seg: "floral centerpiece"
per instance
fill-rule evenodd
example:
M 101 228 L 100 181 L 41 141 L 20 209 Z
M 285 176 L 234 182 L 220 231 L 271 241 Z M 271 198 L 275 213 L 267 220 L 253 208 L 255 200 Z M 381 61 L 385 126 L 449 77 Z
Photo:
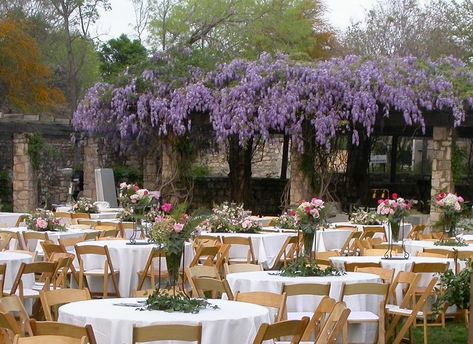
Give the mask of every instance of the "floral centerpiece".
M 29 230 L 46 232 L 44 231 L 63 231 L 66 229 L 65 226 L 60 224 L 59 219 L 55 218 L 54 213 L 51 211 L 43 209 L 36 209 L 25 221 L 26 225 Z
M 446 193 L 442 192 L 435 196 L 435 205 L 441 212 L 439 221 L 433 226 L 442 228 L 444 234 L 448 237 L 454 237 L 457 225 L 461 218 L 461 214 L 464 209 L 464 201 L 463 197 L 452 193 Z
M 97 206 L 95 206 L 92 202 L 92 200 L 88 198 L 83 197 L 78 199 L 78 201 L 74 203 L 72 207 L 72 211 L 75 213 L 97 213 L 99 212 Z
M 305 257 L 299 257 L 281 269 L 281 270 L 278 274 L 285 277 L 310 277 L 333 276 L 341 276 L 346 274 L 343 270 L 339 270 L 335 268 L 330 266 L 323 269 L 313 260 L 309 260 Z
M 239 204 L 225 202 L 212 209 L 212 213 L 208 219 L 200 226 L 209 232 L 226 233 L 257 233 L 261 228 L 257 223 L 248 216 L 248 212 L 246 212 L 241 204 Z
M 400 198 L 396 192 L 391 195 L 391 199 L 382 199 L 378 200 L 377 213 L 385 217 L 390 225 L 392 241 L 398 241 L 399 239 L 400 224 L 407 215 L 412 208 L 412 204 L 408 201 L 401 197 Z
M 366 211 L 362 209 L 357 209 L 351 213 L 349 217 L 350 221 L 351 222 L 355 224 L 364 225 L 382 225 L 383 223 L 383 216 L 374 211 Z
M 295 219 L 296 212 L 293 210 L 288 210 L 281 215 L 273 222 L 272 223 L 273 225 L 279 228 L 286 229 L 296 229 L 296 217 Z
M 120 184 L 119 195 L 119 201 L 121 206 L 126 209 L 129 209 L 131 213 L 133 213 L 135 217 L 138 215 L 144 215 L 145 209 L 151 206 L 155 197 L 156 196 L 146 189 L 140 189 L 137 184 L 128 184 L 124 182 Z
M 327 209 L 326 208 L 323 200 L 313 197 L 310 202 L 306 201 L 302 201 L 296 209 L 296 214 L 295 216 L 297 228 L 301 230 L 303 234 L 304 240 L 304 255 L 310 257 L 312 249 L 313 242 L 316 231 L 320 226 L 324 226 L 326 223 L 326 213 Z

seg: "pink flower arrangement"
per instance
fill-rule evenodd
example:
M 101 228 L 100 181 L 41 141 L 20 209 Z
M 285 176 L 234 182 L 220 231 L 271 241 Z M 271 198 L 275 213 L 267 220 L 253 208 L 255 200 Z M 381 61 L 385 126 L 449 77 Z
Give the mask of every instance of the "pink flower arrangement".
M 165 213 L 169 214 L 172 211 L 173 207 L 171 203 L 166 203 L 161 206 L 161 210 Z
M 377 213 L 380 215 L 386 216 L 389 220 L 393 222 L 400 222 L 401 219 L 404 218 L 412 207 L 412 204 L 408 201 L 401 197 L 399 197 L 397 193 L 393 193 L 390 199 L 379 199 L 378 202 Z
M 297 225 L 298 224 L 303 224 L 319 222 L 321 219 L 322 214 L 325 208 L 325 205 L 323 200 L 313 197 L 310 202 L 308 201 L 302 201 L 296 210 L 295 215 Z
M 36 221 L 36 226 L 41 229 L 46 229 L 48 225 L 48 222 L 42 218 L 37 218 Z
M 25 220 L 26 225 L 29 230 L 40 231 L 60 231 L 65 230 L 65 226 L 61 225 L 58 219 L 56 219 L 53 212 L 49 210 L 41 209 L 36 209 L 35 212 L 31 213 L 28 219 Z
M 456 194 L 450 193 L 446 194 L 445 192 L 442 192 L 435 196 L 436 205 L 444 211 L 449 212 L 457 213 L 462 211 L 462 205 L 464 202 L 464 200 L 462 196 L 457 196 Z

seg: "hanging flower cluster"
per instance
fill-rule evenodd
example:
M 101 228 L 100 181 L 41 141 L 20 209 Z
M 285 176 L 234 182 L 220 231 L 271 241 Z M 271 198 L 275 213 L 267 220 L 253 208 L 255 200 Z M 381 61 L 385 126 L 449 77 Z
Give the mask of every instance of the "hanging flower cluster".
M 372 59 L 353 56 L 332 59 L 314 64 L 295 63 L 284 56 L 273 58 L 264 53 L 257 61 L 236 60 L 218 67 L 213 71 L 206 74 L 193 68 L 184 74 L 174 60 L 163 54 L 152 58 L 152 68 L 137 76 L 124 75 L 124 82 L 118 85 L 97 84 L 90 89 L 74 114 L 73 123 L 76 129 L 91 134 L 99 134 L 110 139 L 112 144 L 126 146 L 137 144 L 141 146 L 163 136 L 172 135 L 180 136 L 189 134 L 195 113 L 208 115 L 216 141 L 222 142 L 231 136 L 238 136 L 241 146 L 257 134 L 267 141 L 271 132 L 282 132 L 290 135 L 299 149 L 303 149 L 303 123 L 310 123 L 316 142 L 329 148 L 330 140 L 340 132 L 351 133 L 352 141 L 357 145 L 360 130 L 366 131 L 369 136 L 373 131 L 376 120 L 381 116 L 389 117 L 392 112 L 401 113 L 407 125 L 417 125 L 425 129 L 424 111 L 437 111 L 451 114 L 456 127 L 465 119 L 465 107 L 472 105 L 473 75 L 462 62 L 453 58 L 446 58 L 435 61 L 419 59 L 415 57 L 389 58 L 379 57 Z

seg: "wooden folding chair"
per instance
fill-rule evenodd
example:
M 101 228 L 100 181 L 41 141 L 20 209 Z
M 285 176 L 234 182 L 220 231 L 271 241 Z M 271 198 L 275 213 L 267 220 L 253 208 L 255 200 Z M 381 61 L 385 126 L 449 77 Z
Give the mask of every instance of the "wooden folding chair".
M 381 248 L 383 249 L 376 249 L 372 248 L 374 249 L 366 249 L 362 251 L 362 256 L 379 256 L 383 257 L 386 253 L 387 249 Z M 394 251 L 393 254 L 397 255 L 398 254 L 395 249 Z
M 12 315 L 17 323 L 17 324 L 20 329 L 20 333 L 22 336 L 27 335 L 31 336 L 32 334 L 30 323 L 30 318 L 25 308 L 23 303 L 20 299 L 18 295 L 9 295 L 11 296 L 0 297 L 0 312 L 8 313 Z
M 204 277 L 216 279 L 220 279 L 220 275 L 219 272 L 215 266 L 200 265 L 196 265 L 191 267 L 184 267 L 184 273 L 186 278 L 190 286 L 194 297 L 199 297 L 199 293 L 193 279 L 194 278 Z
M 15 335 L 19 335 L 21 334 L 21 330 L 15 319 L 12 314 L 11 314 L 7 312 L 0 312 L 0 330 L 4 330 L 0 332 L 0 339 L 2 343 L 11 343 Z
M 338 339 L 347 325 L 347 320 L 349 315 L 351 311 L 346 306 L 344 302 L 337 302 L 333 308 L 333 309 L 317 337 L 316 338 L 315 344 L 327 344 L 336 343 Z
M 16 236 L 12 234 L 14 233 L 3 231 L 5 232 L 1 232 L 0 230 L 0 251 L 4 251 L 9 249 L 10 243 L 13 238 L 16 238 Z
M 55 218 L 59 220 L 59 222 L 63 225 L 71 225 L 72 223 L 72 218 L 71 213 L 63 212 L 55 212 L 54 215 Z
M 24 224 L 26 220 L 30 218 L 30 215 L 20 215 L 17 220 L 15 224 L 15 227 L 20 227 L 20 226 L 23 222 Z
M 354 232 L 358 232 L 358 227 L 355 225 L 335 225 L 335 229 L 340 230 L 349 230 Z
M 300 320 L 291 320 L 279 322 L 274 324 L 270 324 L 264 323 L 261 325 L 253 342 L 253 344 L 261 344 L 265 341 L 290 336 L 292 337 L 290 344 L 298 344 L 300 341 L 309 321 L 309 317 L 305 317 Z
M 71 237 L 65 238 L 60 238 L 58 241 L 60 245 L 62 245 L 68 252 L 68 247 L 70 251 L 73 251 L 74 247 L 79 243 L 85 241 L 86 234 L 85 233 L 78 236 Z
M 11 245 L 11 240 L 16 240 L 16 244 L 14 248 L 13 246 L 12 249 L 24 249 L 23 241 L 22 239 L 21 232 L 17 231 L 4 230 L 0 230 L 0 232 L 2 240 L 8 241 L 8 245 L 4 244 L 3 246 L 5 250 L 9 250 Z M 9 239 L 7 238 L 10 237 Z
M 120 224 L 118 223 L 111 223 L 104 225 L 106 224 L 101 223 L 100 225 L 95 226 L 95 230 L 99 231 L 99 237 L 102 238 L 109 237 L 113 238 L 122 237 L 121 234 L 122 230 L 121 232 Z
M 92 232 L 89 232 L 84 234 L 84 241 L 93 241 L 98 240 L 99 236 L 100 236 L 100 232 L 96 231 Z
M 251 292 L 243 293 L 237 292 L 235 296 L 235 301 L 250 303 L 259 305 L 276 310 L 274 322 L 279 322 L 286 318 L 286 314 L 285 310 L 287 297 L 285 292 L 281 293 L 281 294 L 269 292 Z
M 402 252 L 402 248 L 401 245 L 394 244 L 390 246 L 389 245 L 388 243 L 380 243 L 378 244 L 372 244 L 373 249 L 377 249 L 384 250 L 385 254 L 388 249 L 392 249 L 393 252 L 398 253 Z
M 197 325 L 154 325 L 143 327 L 133 327 L 133 344 L 159 341 L 184 341 L 201 343 L 202 326 L 199 324 Z
M 360 272 L 374 274 L 379 276 L 383 282 L 384 283 L 391 284 L 393 281 L 394 275 L 394 271 L 393 269 L 389 269 L 378 267 L 360 267 L 356 266 L 354 271 L 356 272 Z
M 19 337 L 17 334 L 14 339 L 13 344 L 46 344 L 44 343 L 51 344 L 87 344 L 87 337 L 83 337 L 79 339 L 67 336 L 46 335 L 42 336 L 24 337 Z
M 454 258 L 454 252 L 446 249 L 428 248 L 424 248 L 423 251 L 423 253 L 431 253 L 438 254 L 443 256 L 443 258 Z
M 89 219 L 91 218 L 89 213 L 71 213 L 71 216 L 72 224 L 78 224 L 78 219 Z
M 341 296 L 341 300 L 344 301 L 347 296 L 361 295 L 378 296 L 382 298 L 379 304 L 378 314 L 373 312 L 364 310 L 362 311 L 354 311 L 352 310 L 348 318 L 348 324 L 372 323 L 376 323 L 378 326 L 378 337 L 377 344 L 385 344 L 385 310 L 389 289 L 389 284 L 369 283 L 357 283 L 355 284 L 343 284 Z
M 221 244 L 222 242 L 221 237 L 217 236 L 203 235 L 198 235 L 200 236 L 196 236 L 193 240 L 193 245 L 195 252 L 199 246 L 217 246 Z
M 414 225 L 408 235 L 408 239 L 413 240 L 420 240 L 423 233 L 426 227 L 426 225 Z
M 54 335 L 61 336 L 70 337 L 78 339 L 87 338 L 87 343 L 92 344 L 97 344 L 94 332 L 92 327 L 89 323 L 83 327 L 65 323 L 61 323 L 54 321 L 37 321 L 31 318 L 30 323 L 34 336 L 43 336 Z
M 340 253 L 336 251 L 328 251 L 324 252 L 317 252 L 315 256 L 315 259 L 316 263 L 320 265 L 331 266 L 331 263 L 330 258 L 332 257 L 336 257 L 340 256 Z
M 244 264 L 246 263 L 229 265 L 225 262 L 224 267 L 225 275 L 232 273 L 246 272 L 259 271 L 263 271 L 263 269 L 262 265 L 258 264 Z
M 363 233 L 360 238 L 362 240 L 370 238 L 370 239 L 374 238 L 376 234 L 380 233 L 383 239 L 381 240 L 386 241 L 385 228 L 382 226 L 363 226 L 363 230 L 362 231 Z
M 360 268 L 373 267 L 377 267 L 381 268 L 381 264 L 379 261 L 378 263 L 372 262 L 344 262 L 344 270 L 347 272 L 354 272 L 357 267 Z
M 329 282 L 328 284 L 284 284 L 283 290 L 286 294 L 288 298 L 296 296 L 307 296 L 320 297 L 329 296 L 331 286 Z M 288 312 L 286 309 L 287 319 L 290 320 L 295 319 L 299 319 L 303 316 L 309 315 L 306 312 Z
M 40 292 L 40 300 L 44 313 L 46 321 L 57 321 L 58 318 L 57 309 L 60 305 L 62 305 L 73 302 L 90 300 L 91 296 L 88 289 L 72 289 L 69 288 L 65 289 L 60 289 Z
M 213 299 L 218 298 L 223 294 L 226 294 L 228 300 L 233 300 L 233 294 L 229 286 L 227 281 L 224 279 L 220 279 L 204 277 L 193 277 L 193 282 L 198 294 L 199 298 L 205 298 L 205 292 L 211 292 L 212 297 Z
M 290 236 L 286 238 L 286 239 L 279 252 L 275 259 L 274 263 L 270 270 L 279 270 L 283 266 L 287 266 L 287 264 L 295 259 L 300 243 L 300 238 L 297 236 Z
M 336 302 L 335 300 L 327 296 L 323 296 L 319 304 L 310 319 L 310 320 L 302 337 L 302 342 L 310 341 L 312 334 L 315 334 L 315 342 L 318 336 L 335 306 Z
M 412 308 L 396 307 L 391 307 L 387 308 L 387 314 L 392 316 L 393 318 L 387 329 L 386 340 L 387 340 L 394 335 L 397 327 L 402 317 L 407 318 L 392 342 L 394 344 L 400 344 L 407 332 L 415 322 L 418 316 L 424 317 L 424 344 L 428 344 L 428 327 L 422 309 L 426 310 L 426 303 L 434 288 L 437 282 L 437 278 L 433 278 L 418 299 L 418 300 Z
M 47 241 L 49 241 L 48 233 L 46 232 L 27 231 L 23 231 L 22 234 L 25 246 L 26 249 L 34 253 L 38 242 Z M 33 240 L 36 245 L 32 245 Z
M 153 247 L 148 257 L 148 259 L 144 268 L 142 271 L 137 272 L 139 281 L 138 280 L 137 291 L 142 289 L 147 278 L 149 278 L 151 287 L 154 287 L 156 284 L 156 279 L 165 279 L 168 277 L 168 273 L 162 267 L 163 260 L 165 257 L 165 252 L 161 248 Z M 156 261 L 157 260 L 158 267 L 156 270 Z
M 256 263 L 255 255 L 254 254 L 252 242 L 250 237 L 227 236 L 223 236 L 223 244 L 227 244 L 230 245 L 230 256 L 228 259 L 228 264 L 239 263 L 247 263 L 252 264 Z M 232 247 L 243 247 L 247 247 L 247 253 L 246 258 L 232 258 L 231 253 Z
M 80 269 L 79 272 L 79 289 L 83 289 L 86 283 L 87 283 L 86 276 L 103 276 L 103 290 L 102 295 L 105 299 L 109 295 L 108 286 L 108 280 L 111 276 L 114 291 L 111 295 L 118 297 L 120 297 L 117 278 L 118 278 L 119 271 L 114 269 L 108 248 L 107 246 L 85 245 L 76 245 L 75 248 Z M 85 269 L 82 257 L 85 255 L 97 255 L 102 256 L 105 258 L 103 271 L 102 269 Z M 98 294 L 90 292 L 92 294 Z
M 15 295 L 18 291 L 19 298 L 23 303 L 25 299 L 35 299 L 39 298 L 39 290 L 48 290 L 52 286 L 51 282 L 56 271 L 57 263 L 53 262 L 36 262 L 34 263 L 22 263 L 19 269 L 10 291 L 10 295 Z M 32 288 L 24 288 L 22 277 L 27 274 L 36 274 L 41 275 L 44 283 L 35 282 Z
M 362 233 L 358 231 L 354 230 L 353 230 L 347 238 L 339 251 L 341 255 L 348 255 L 350 256 L 355 254 L 356 250 L 354 243 L 357 239 L 359 239 Z
M 439 253 L 423 252 L 419 252 L 421 251 L 417 252 L 416 253 L 416 257 L 423 257 L 440 258 L 445 259 L 449 258 L 448 255 Z
M 77 225 L 84 225 L 89 227 L 87 228 L 96 228 L 94 227 L 101 224 L 101 221 L 96 220 L 92 220 L 88 218 L 79 218 L 74 220 L 79 224 Z

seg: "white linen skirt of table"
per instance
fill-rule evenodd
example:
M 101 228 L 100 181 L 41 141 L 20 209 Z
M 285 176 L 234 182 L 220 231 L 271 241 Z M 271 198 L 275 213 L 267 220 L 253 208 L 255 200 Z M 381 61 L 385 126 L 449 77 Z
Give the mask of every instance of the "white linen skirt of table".
M 16 213 L 0 212 L 0 227 L 10 227 L 15 226 L 18 219 L 21 215 L 29 215 L 26 213 Z
M 201 233 L 207 235 L 225 237 L 250 237 L 252 242 L 253 250 L 258 263 L 263 265 L 263 267 L 267 269 L 272 267 L 279 252 L 285 241 L 288 237 L 298 235 L 295 233 L 279 233 L 259 233 L 258 234 L 252 233 Z M 230 254 L 230 258 L 238 258 L 242 259 L 247 257 L 247 248 L 239 246 L 231 247 Z
M 330 296 L 338 301 L 340 300 L 341 290 L 343 283 L 347 284 L 362 283 L 380 283 L 381 281 L 377 275 L 362 273 L 348 273 L 342 276 L 314 277 L 284 277 L 277 274 L 277 271 L 261 271 L 256 272 L 249 272 L 228 274 L 226 278 L 234 294 L 237 292 L 244 292 L 265 291 L 277 293 L 281 293 L 285 284 L 331 284 L 330 292 Z M 321 298 L 315 297 L 296 296 L 288 298 L 287 303 L 288 312 L 310 312 L 306 315 L 311 315 L 319 304 Z M 369 324 L 354 324 L 349 326 L 349 335 L 351 343 L 369 343 L 374 341 L 376 330 L 376 326 Z M 345 301 L 350 309 L 355 310 L 368 310 L 378 313 L 379 297 L 367 297 L 362 295 L 345 298 Z
M 406 240 L 405 243 L 406 250 L 409 254 L 413 256 L 418 252 L 422 252 L 424 248 L 428 248 L 448 250 L 451 251 L 455 250 L 462 251 L 473 251 L 473 244 L 470 244 L 467 246 L 454 247 L 450 246 L 435 246 L 433 241 L 411 240 Z
M 102 299 L 70 303 L 59 308 L 59 322 L 63 322 L 81 326 L 88 324 L 92 325 L 98 344 L 132 344 L 132 326 L 144 326 L 162 324 L 182 324 L 189 325 L 202 324 L 202 344 L 251 344 L 261 324 L 270 321 L 268 308 L 247 303 L 222 300 L 209 300 L 210 303 L 219 307 L 218 309 L 205 309 L 196 314 L 176 312 L 169 313 L 161 311 L 139 311 L 135 308 L 113 305 L 119 303 L 136 303 L 138 299 Z M 163 344 L 184 344 L 184 342 L 172 341 L 162 341 Z
M 317 252 L 322 252 L 334 250 L 340 250 L 349 236 L 353 232 L 349 230 L 328 229 L 323 231 L 319 229 L 316 233 L 315 243 Z
M 121 297 L 126 297 L 131 295 L 132 290 L 137 289 L 138 279 L 137 272 L 144 269 L 150 253 L 152 249 L 155 245 L 151 244 L 145 245 L 129 245 L 129 240 L 102 240 L 98 241 L 89 241 L 80 243 L 77 245 L 88 245 L 107 246 L 109 251 L 114 269 L 119 270 L 119 280 L 118 284 Z M 103 269 L 104 265 L 104 257 L 95 255 L 87 255 L 83 257 L 85 269 Z M 99 278 L 88 277 L 89 287 L 94 291 L 101 291 L 103 287 L 103 280 Z M 191 243 L 186 243 L 184 256 L 185 262 L 185 266 L 189 265 L 194 255 Z M 162 271 L 167 271 L 165 259 L 162 259 L 161 264 Z M 112 285 L 110 280 L 110 291 Z
M 19 269 L 22 263 L 32 263 L 32 258 L 30 255 L 16 252 L 2 251 L 0 254 L 0 264 L 6 264 L 6 271 L 4 279 L 4 286 L 5 290 L 9 290 L 12 286 Z M 24 288 L 31 288 L 34 283 L 34 274 L 23 275 L 22 281 L 23 279 Z
M 358 230 L 358 231 L 362 231 L 364 226 L 365 227 L 370 227 L 369 225 L 367 226 L 356 224 L 349 222 L 335 222 L 330 224 L 333 226 L 356 226 Z M 403 227 L 401 229 L 401 234 L 402 232 L 404 238 L 407 238 L 409 233 L 410 232 L 412 228 L 412 224 L 408 223 L 404 223 Z M 387 238 L 388 240 L 391 233 L 388 226 L 386 225 L 377 225 L 375 226 L 370 226 L 372 227 L 376 227 L 383 226 L 385 229 L 386 240 Z M 382 237 L 378 233 L 373 237 L 377 238 L 378 237 Z

